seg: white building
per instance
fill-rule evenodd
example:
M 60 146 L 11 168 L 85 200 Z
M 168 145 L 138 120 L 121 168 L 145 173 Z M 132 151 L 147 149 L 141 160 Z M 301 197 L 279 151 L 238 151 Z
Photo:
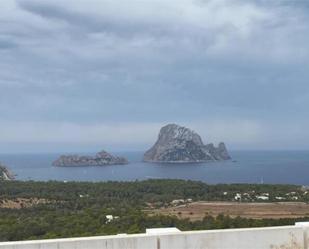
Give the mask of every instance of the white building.
M 240 201 L 241 199 L 241 194 L 240 193 L 236 193 L 236 196 L 235 194 L 234 198 L 236 201 Z
M 262 195 L 260 196 L 256 196 L 256 199 L 259 200 L 266 200 L 264 201 L 269 200 L 269 196 Z
M 106 215 L 106 219 L 107 219 L 106 223 L 107 223 L 111 222 L 114 218 L 113 215 Z

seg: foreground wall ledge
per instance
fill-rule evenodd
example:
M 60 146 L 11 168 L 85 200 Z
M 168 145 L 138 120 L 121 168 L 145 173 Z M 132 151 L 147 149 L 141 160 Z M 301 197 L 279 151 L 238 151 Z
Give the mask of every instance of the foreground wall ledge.
M 123 234 L 108 236 L 102 236 L 75 238 L 57 239 L 11 242 L 4 242 L 0 243 L 0 249 L 282 249 L 309 249 L 308 244 L 309 222 L 297 223 L 293 226 L 270 227 L 256 228 L 230 229 L 218 230 L 196 231 L 190 231 L 182 232 L 176 228 L 156 229 L 147 229 L 147 233 L 143 234 L 135 234 L 131 235 Z

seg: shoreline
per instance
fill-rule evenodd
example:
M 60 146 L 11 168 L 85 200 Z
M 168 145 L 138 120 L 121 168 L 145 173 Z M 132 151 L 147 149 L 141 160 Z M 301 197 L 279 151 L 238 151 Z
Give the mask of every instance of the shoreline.
M 5 180 L 10 181 L 15 180 L 15 177 L 13 173 L 5 166 L 0 164 L 0 169 L 2 172 L 2 176 L 4 179 Z

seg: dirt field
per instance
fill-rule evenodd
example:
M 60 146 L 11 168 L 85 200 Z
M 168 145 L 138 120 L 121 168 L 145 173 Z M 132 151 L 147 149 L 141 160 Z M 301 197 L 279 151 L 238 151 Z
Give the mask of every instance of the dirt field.
M 0 199 L 0 208 L 18 209 L 23 208 L 28 208 L 32 206 L 40 204 L 44 204 L 48 203 L 48 201 L 44 199 L 32 198 L 28 199 L 24 198 L 18 198 L 13 200 L 5 199 Z
M 175 215 L 181 218 L 188 218 L 193 221 L 196 220 L 201 220 L 206 215 L 216 216 L 222 213 L 229 216 L 234 217 L 241 216 L 239 217 L 260 219 L 265 218 L 295 218 L 300 217 L 309 216 L 309 204 L 297 202 L 264 203 L 246 203 L 224 202 L 196 202 L 184 205 L 175 207 L 164 208 L 153 210 L 146 211 L 150 214 L 154 214 Z

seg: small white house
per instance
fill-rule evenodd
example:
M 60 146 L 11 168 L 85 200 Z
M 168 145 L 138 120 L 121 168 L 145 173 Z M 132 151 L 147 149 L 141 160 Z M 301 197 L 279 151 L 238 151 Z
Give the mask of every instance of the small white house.
M 260 196 L 256 196 L 256 199 L 261 200 L 269 200 L 269 196 L 266 196 L 262 195 Z
M 111 222 L 114 218 L 113 215 L 106 215 L 106 219 L 107 219 L 106 223 L 107 223 Z
M 285 198 L 284 197 L 280 197 L 278 196 L 274 198 L 277 200 L 285 200 Z
M 179 199 L 177 200 L 178 199 L 174 200 L 170 203 L 173 205 L 177 205 L 185 203 L 185 200 L 183 199 Z
M 236 193 L 235 197 L 233 198 L 237 201 L 240 201 L 241 199 L 241 194 L 240 193 Z

